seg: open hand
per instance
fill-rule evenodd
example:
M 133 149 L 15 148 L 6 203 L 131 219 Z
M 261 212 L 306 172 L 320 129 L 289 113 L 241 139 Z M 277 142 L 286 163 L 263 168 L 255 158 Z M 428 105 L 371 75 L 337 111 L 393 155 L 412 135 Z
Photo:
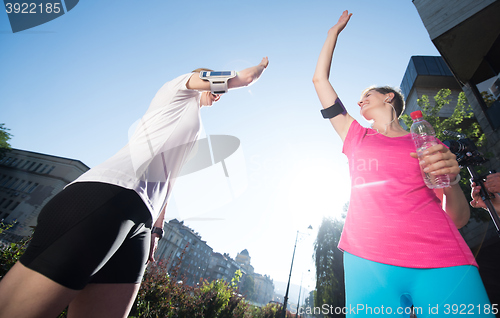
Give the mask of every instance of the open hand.
M 336 25 L 335 25 L 329 30 L 337 32 L 338 35 L 345 27 L 350 19 L 352 15 L 352 13 L 350 13 L 349 15 L 348 10 L 345 10 L 340 17 Z
M 269 64 L 268 57 L 264 57 L 260 63 L 258 64 L 264 67 L 264 69 L 267 68 L 268 64 Z

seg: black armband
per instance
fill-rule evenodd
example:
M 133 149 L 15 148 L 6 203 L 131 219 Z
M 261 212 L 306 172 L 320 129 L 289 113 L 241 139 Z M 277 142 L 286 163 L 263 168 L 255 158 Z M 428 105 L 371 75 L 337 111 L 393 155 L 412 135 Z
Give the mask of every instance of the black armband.
M 338 97 L 333 105 L 325 109 L 321 110 L 322 116 L 327 119 L 333 118 L 340 114 L 344 114 L 343 115 L 347 114 L 347 112 L 344 106 L 339 98 Z

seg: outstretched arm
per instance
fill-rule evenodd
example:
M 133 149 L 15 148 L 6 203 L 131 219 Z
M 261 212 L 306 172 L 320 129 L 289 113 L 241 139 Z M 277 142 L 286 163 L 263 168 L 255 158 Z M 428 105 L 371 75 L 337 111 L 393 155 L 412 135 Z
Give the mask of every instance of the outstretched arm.
M 232 78 L 228 80 L 228 87 L 229 89 L 242 87 L 247 86 L 257 81 L 267 67 L 269 63 L 268 58 L 264 57 L 261 62 L 257 65 L 243 70 L 237 73 L 236 77 Z M 210 91 L 210 82 L 206 81 L 199 78 L 198 73 L 194 73 L 185 85 L 189 89 L 205 91 Z
M 330 68 L 332 61 L 333 54 L 337 41 L 338 36 L 343 29 L 344 29 L 352 15 L 346 9 L 342 14 L 337 23 L 328 32 L 327 38 L 320 53 L 313 78 L 313 82 L 318 96 L 322 105 L 325 109 L 333 105 L 338 97 L 329 80 Z M 330 119 L 331 122 L 334 128 L 341 138 L 344 141 L 351 123 L 353 122 L 353 118 L 348 114 L 340 114 Z

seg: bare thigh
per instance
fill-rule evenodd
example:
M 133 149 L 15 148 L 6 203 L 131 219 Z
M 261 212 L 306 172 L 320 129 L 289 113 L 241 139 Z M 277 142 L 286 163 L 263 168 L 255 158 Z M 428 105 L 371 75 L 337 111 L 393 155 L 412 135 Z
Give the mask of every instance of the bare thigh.
M 18 262 L 11 269 L 0 282 L 0 318 L 10 318 L 15 317 L 30 318 L 41 317 L 39 318 L 57 317 L 62 311 L 77 295 L 80 291 L 67 288 L 28 268 Z
M 68 318 L 86 318 L 90 317 L 97 318 L 126 318 L 135 300 L 140 284 L 88 284 L 69 305 L 68 314 Z

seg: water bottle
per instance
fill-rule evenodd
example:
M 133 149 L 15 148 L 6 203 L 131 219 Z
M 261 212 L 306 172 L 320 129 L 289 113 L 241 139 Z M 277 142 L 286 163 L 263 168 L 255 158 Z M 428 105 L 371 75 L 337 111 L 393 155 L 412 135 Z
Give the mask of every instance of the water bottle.
M 415 111 L 411 113 L 411 117 L 413 121 L 410 131 L 415 144 L 418 157 L 421 158 L 425 149 L 438 144 L 433 127 L 425 120 L 423 119 L 421 111 Z M 450 185 L 450 180 L 448 175 L 432 175 L 421 170 L 424 181 L 427 187 L 432 188 L 430 189 L 449 187 Z

